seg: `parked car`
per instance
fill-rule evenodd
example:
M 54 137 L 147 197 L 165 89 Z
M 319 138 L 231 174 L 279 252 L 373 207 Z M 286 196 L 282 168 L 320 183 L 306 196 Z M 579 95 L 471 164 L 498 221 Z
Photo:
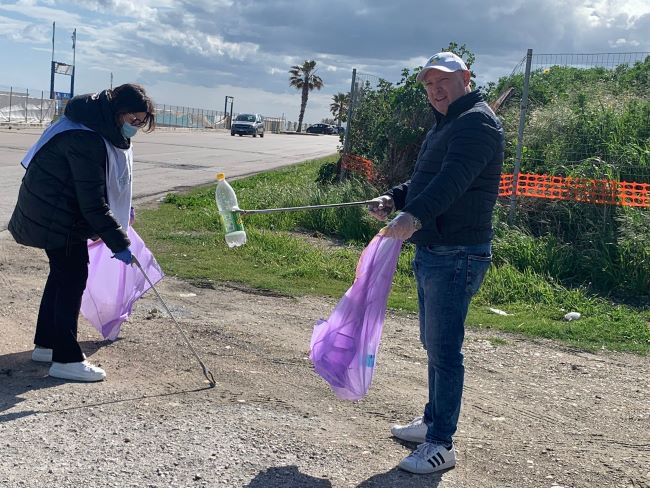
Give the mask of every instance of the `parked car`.
M 231 126 L 231 137 L 236 134 L 240 136 L 244 135 L 248 135 L 264 137 L 264 119 L 260 114 L 254 113 L 256 114 L 238 114 Z
M 306 131 L 307 133 L 320 134 L 336 134 L 337 132 L 336 128 L 328 124 L 318 123 L 319 124 L 314 124 L 307 128 Z

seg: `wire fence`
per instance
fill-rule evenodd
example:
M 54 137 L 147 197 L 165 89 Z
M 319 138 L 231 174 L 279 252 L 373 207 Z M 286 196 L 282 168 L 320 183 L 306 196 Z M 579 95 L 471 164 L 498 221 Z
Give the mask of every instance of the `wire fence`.
M 182 106 L 176 106 L 161 104 L 155 105 L 155 118 L 157 127 L 172 127 L 183 128 L 210 129 L 219 128 L 224 129 L 228 128 L 229 117 L 229 113 Z
M 0 124 L 29 125 L 37 125 L 41 126 L 47 124 L 52 120 L 56 112 L 57 101 L 49 99 L 49 92 L 46 98 L 44 90 L 31 90 L 27 88 L 21 88 L 10 86 L 0 86 Z
M 481 88 L 502 121 L 506 135 L 506 156 L 495 213 L 495 255 L 521 271 L 538 273 L 553 280 L 553 285 L 576 286 L 611 297 L 647 303 L 650 278 L 646 264 L 650 256 L 650 53 L 582 54 L 535 54 L 530 50 L 511 74 Z M 404 70 L 402 80 L 395 84 L 353 71 L 351 93 L 353 97 L 340 174 L 353 173 L 369 180 L 381 191 L 408 179 L 412 173 L 419 149 L 434 122 L 430 105 L 414 71 Z
M 0 85 L 0 124 L 4 125 L 27 126 L 47 126 L 64 112 L 67 99 L 50 99 L 48 91 Z M 199 129 L 219 129 L 226 130 L 230 128 L 231 115 L 233 119 L 240 114 L 200 108 L 161 104 L 155 104 L 157 127 Z M 264 116 L 265 131 L 275 133 L 296 130 L 297 122 L 287 121 L 284 117 L 270 116 Z
M 579 54 L 534 54 L 531 49 L 511 73 L 489 89 L 485 88 L 504 126 L 507 144 L 504 173 L 512 175 L 512 187 L 508 192 L 514 204 L 518 196 L 536 196 L 556 193 L 542 189 L 548 178 L 561 178 L 563 187 L 580 181 L 583 189 L 609 181 L 639 184 L 642 193 L 650 181 L 650 52 Z M 379 113 L 389 105 L 386 92 L 398 93 L 393 85 L 374 76 L 353 70 L 348 117 L 349 122 L 343 149 L 344 156 L 362 156 L 373 161 L 376 170 L 385 181 L 394 182 L 400 170 L 412 164 L 417 153 L 412 149 L 419 146 L 432 121 L 427 119 L 430 109 L 423 93 L 411 98 L 411 106 L 404 109 L 422 113 L 410 117 L 403 114 L 399 105 L 392 105 L 388 113 Z M 385 135 L 385 141 L 377 145 L 377 138 L 368 133 L 384 137 L 376 128 L 381 118 L 395 121 Z M 605 202 L 610 200 L 582 195 L 576 189 L 576 201 Z M 521 172 L 527 174 L 527 188 L 517 190 L 518 176 Z M 391 139 L 400 138 L 417 142 L 410 147 Z M 341 174 L 348 170 L 346 164 L 354 158 L 343 157 Z M 410 94 L 403 90 L 399 96 L 406 100 Z M 365 103 L 373 109 L 366 111 Z
M 369 74 L 361 73 L 354 69 L 352 73 L 352 77 L 347 112 L 347 120 L 348 122 L 344 136 L 342 164 L 340 174 L 343 179 L 348 171 L 355 171 L 354 161 L 359 160 L 354 155 L 361 155 L 370 156 L 370 148 L 364 146 L 363 141 L 367 139 L 363 136 L 363 132 L 368 130 L 369 126 L 375 123 L 375 119 L 366 112 L 359 110 L 364 103 L 368 102 L 367 97 L 377 97 L 380 81 L 379 77 Z
M 650 65 L 650 52 L 579 54 L 535 54 L 531 51 L 515 68 L 510 77 L 515 89 L 513 95 L 499 114 L 503 121 L 509 143 L 505 170 L 561 176 L 583 177 L 642 183 L 650 183 L 650 94 L 647 83 L 639 84 L 638 72 Z M 521 153 L 517 161 L 516 147 Z
M 184 128 L 199 129 L 219 129 L 228 130 L 231 125 L 231 116 L 233 121 L 240 113 L 234 113 L 181 106 L 175 106 L 162 104 L 156 104 L 156 127 Z M 277 133 L 289 130 L 292 123 L 285 120 L 284 117 L 270 117 L 264 116 L 264 124 L 266 132 L 270 132 Z

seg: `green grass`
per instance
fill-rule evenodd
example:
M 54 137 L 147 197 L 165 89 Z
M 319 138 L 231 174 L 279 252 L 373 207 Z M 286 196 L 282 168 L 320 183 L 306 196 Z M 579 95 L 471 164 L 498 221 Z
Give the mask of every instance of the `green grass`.
M 352 283 L 360 252 L 381 225 L 369 217 L 362 208 L 319 210 L 245 216 L 244 220 L 249 242 L 243 247 L 232 249 L 227 247 L 214 200 L 214 184 L 182 195 L 170 194 L 158 208 L 138 212 L 137 230 L 154 253 L 167 274 L 193 281 L 227 281 L 294 296 L 311 294 L 339 298 Z M 485 281 L 470 310 L 468 325 L 557 340 L 588 350 L 607 349 L 646 354 L 650 349 L 650 312 L 611 303 L 604 299 L 592 296 L 582 289 L 569 289 L 545 278 L 535 270 L 528 268 L 522 271 L 497 255 Z M 326 158 L 232 182 L 242 208 L 282 207 L 365 199 L 373 196 L 376 190 L 360 182 L 351 181 L 340 185 L 319 186 L 315 181 L 320 167 L 334 158 Z M 390 309 L 417 312 L 417 296 L 410 263 L 415 249 L 406 244 L 400 257 L 389 302 Z M 583 317 L 580 321 L 565 322 L 561 319 L 567 311 L 579 311 Z M 510 312 L 510 316 L 494 315 L 487 310 L 491 305 Z M 495 246 L 495 253 L 509 248 L 505 246 Z

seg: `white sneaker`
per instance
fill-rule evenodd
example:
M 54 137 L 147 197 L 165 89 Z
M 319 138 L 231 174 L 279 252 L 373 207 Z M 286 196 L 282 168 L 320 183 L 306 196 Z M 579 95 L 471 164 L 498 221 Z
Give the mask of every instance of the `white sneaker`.
M 85 382 L 92 382 L 104 380 L 106 376 L 106 374 L 104 370 L 84 360 L 83 362 L 65 363 L 61 363 L 53 362 L 49 372 L 49 376 L 57 378 L 73 380 Z
M 396 424 L 391 427 L 391 434 L 395 437 L 404 441 L 421 443 L 425 442 L 428 426 L 425 424 L 422 416 L 416 418 L 408 424 L 404 425 L 400 425 Z
M 419 445 L 415 451 L 401 461 L 398 466 L 402 469 L 409 472 L 417 474 L 428 474 L 448 469 L 454 467 L 456 463 L 456 458 L 453 446 L 449 451 L 445 446 L 426 442 Z
M 39 362 L 52 362 L 52 357 L 53 351 L 52 349 L 40 347 L 36 346 L 32 353 L 32 361 Z

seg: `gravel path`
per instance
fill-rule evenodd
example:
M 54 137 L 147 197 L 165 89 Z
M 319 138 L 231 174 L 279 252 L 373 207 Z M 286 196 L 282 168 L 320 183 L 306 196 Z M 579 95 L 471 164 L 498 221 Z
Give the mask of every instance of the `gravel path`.
M 0 453 L 0 487 L 307 487 L 311 488 L 376 487 L 576 488 L 581 487 L 650 488 L 650 377 L 647 357 L 605 352 L 593 354 L 556 345 L 488 331 L 469 330 L 466 343 L 466 387 L 457 440 L 458 467 L 441 475 L 415 476 L 394 469 L 398 461 L 414 447 L 390 438 L 389 425 L 417 416 L 426 397 L 425 355 L 418 343 L 416 316 L 388 314 L 374 383 L 366 398 L 356 403 L 337 400 L 326 385 L 311 369 L 307 353 L 314 320 L 328 315 L 334 305 L 333 300 L 277 296 L 208 282 L 197 286 L 167 277 L 158 288 L 218 381 L 216 388 L 209 389 L 195 360 L 152 293 L 140 300 L 117 342 L 103 341 L 84 321 L 80 333 L 87 356 L 108 371 L 107 381 L 96 384 L 67 383 L 47 377 L 47 367 L 30 361 L 33 330 L 47 265 L 42 252 L 16 246 L 3 231 L 0 235 Z

